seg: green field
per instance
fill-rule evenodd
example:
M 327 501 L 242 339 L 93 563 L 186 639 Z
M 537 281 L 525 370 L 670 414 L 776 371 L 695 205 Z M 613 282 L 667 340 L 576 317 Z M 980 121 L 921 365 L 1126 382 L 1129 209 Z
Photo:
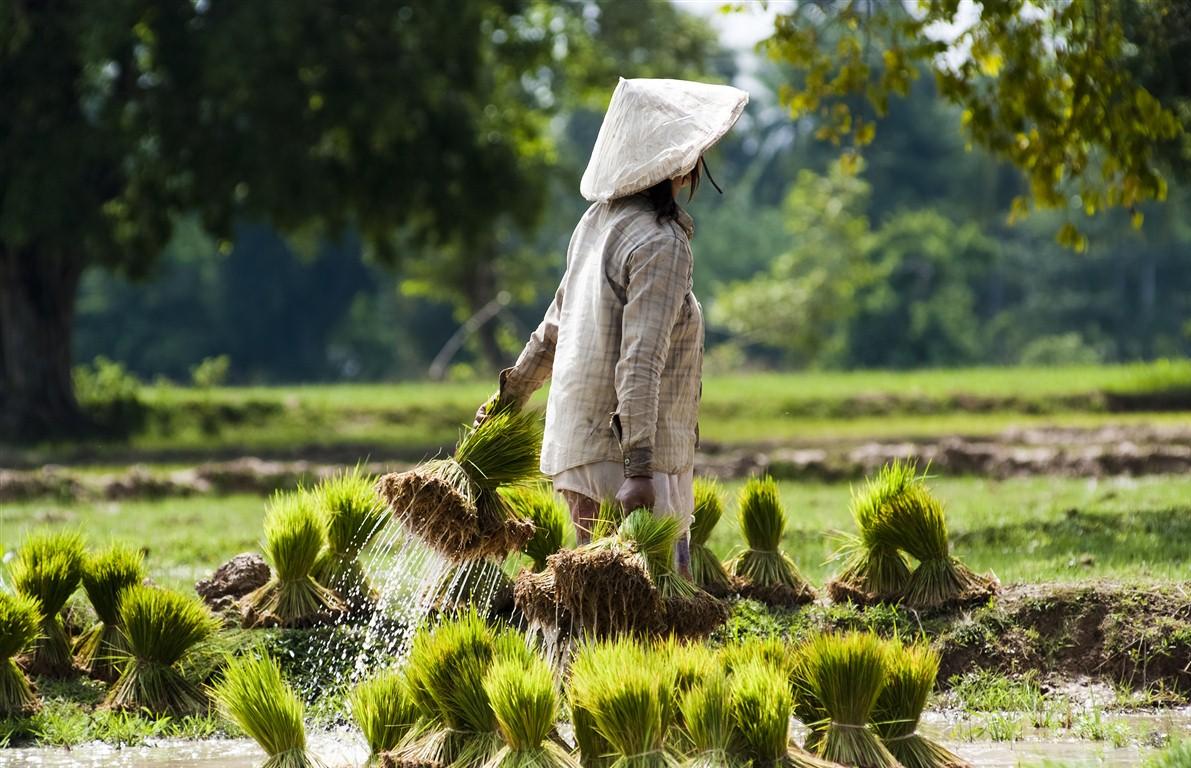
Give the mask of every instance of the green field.
M 934 486 L 946 505 L 954 552 L 977 570 L 992 570 L 1005 582 L 1078 582 L 1096 579 L 1151 581 L 1185 580 L 1191 577 L 1191 552 L 1184 544 L 1191 539 L 1191 479 L 1160 477 L 1095 481 L 1069 479 L 1031 478 L 1000 481 L 968 478 L 934 480 Z M 148 549 L 147 562 L 154 579 L 185 588 L 236 553 L 259 548 L 264 501 L 255 495 L 222 497 L 73 503 L 39 501 L 8 504 L 0 515 L 0 541 L 10 550 L 27 530 L 44 525 L 80 527 L 94 545 L 115 537 Z M 821 585 L 835 569 L 829 558 L 838 544 L 838 533 L 853 529 L 848 510 L 849 484 L 781 483 L 789 519 L 784 545 L 810 579 Z M 713 548 L 726 557 L 742 543 L 733 513 L 736 483 L 727 485 L 729 511 L 714 534 Z
M 706 442 L 729 445 L 995 434 L 1011 427 L 1093 427 L 1108 424 L 1187 423 L 1185 399 L 1191 388 L 1188 366 L 1160 364 L 1061 368 L 992 368 L 899 372 L 747 373 L 706 377 L 700 423 Z M 151 385 L 140 390 L 138 407 L 119 435 L 68 443 L 0 446 L 0 466 L 35 466 L 48 462 L 117 464 L 135 461 L 166 462 L 254 454 L 303 459 L 318 451 L 344 461 L 366 456 L 414 460 L 452 444 L 479 404 L 492 392 L 494 383 L 351 384 L 198 389 Z M 1139 400 L 1156 392 L 1174 394 L 1175 400 L 1166 404 Z M 533 401 L 539 408 L 546 401 L 543 391 Z

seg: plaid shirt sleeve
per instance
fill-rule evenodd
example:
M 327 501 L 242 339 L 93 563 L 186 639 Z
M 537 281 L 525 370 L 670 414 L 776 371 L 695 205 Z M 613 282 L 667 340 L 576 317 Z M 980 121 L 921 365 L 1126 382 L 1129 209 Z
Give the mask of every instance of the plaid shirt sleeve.
M 559 317 L 563 298 L 563 289 L 561 284 L 541 323 L 533 333 L 513 366 L 502 371 L 500 375 L 500 396 L 502 400 L 510 398 L 519 406 L 523 406 L 551 375 L 557 341 Z
M 690 283 L 692 258 L 688 243 L 676 237 L 650 239 L 630 255 L 627 265 L 626 301 L 623 312 L 620 357 L 616 367 L 615 381 L 618 409 L 613 418 L 623 455 L 625 477 L 652 475 L 653 441 L 657 426 L 661 377 L 668 357 L 671 332 L 681 312 Z

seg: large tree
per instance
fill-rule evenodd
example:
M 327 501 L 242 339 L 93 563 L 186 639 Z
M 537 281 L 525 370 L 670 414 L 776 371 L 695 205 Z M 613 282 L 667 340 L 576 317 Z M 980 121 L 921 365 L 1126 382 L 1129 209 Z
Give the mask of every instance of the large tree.
M 531 223 L 541 200 L 542 119 L 534 93 L 535 74 L 550 57 L 550 38 L 535 26 L 532 0 L 455 0 L 449 3 L 400 3 L 389 0 L 113 0 L 104 4 L 77 0 L 0 0 L 0 404 L 0 437 L 37 437 L 84 428 L 71 384 L 70 347 L 75 294 L 83 269 L 101 264 L 134 276 L 144 274 L 158 257 L 180 217 L 196 213 L 206 230 L 227 239 L 238 221 L 263 221 L 283 231 L 339 232 L 353 227 L 390 262 L 401 254 L 392 233 L 401 230 L 405 243 L 458 242 L 460 233 L 484 232 L 500 221 Z

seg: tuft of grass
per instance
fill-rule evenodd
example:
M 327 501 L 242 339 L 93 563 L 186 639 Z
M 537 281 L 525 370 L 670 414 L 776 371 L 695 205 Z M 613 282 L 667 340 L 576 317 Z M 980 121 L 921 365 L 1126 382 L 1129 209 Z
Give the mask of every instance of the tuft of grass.
M 494 629 L 472 608 L 434 627 L 423 627 L 415 634 L 406 670 L 411 695 L 423 718 L 434 726 L 399 752 L 400 759 L 480 765 L 495 756 L 502 746 L 497 720 L 483 682 L 485 674 L 496 661 L 507 659 L 528 667 L 532 656 L 520 634 L 509 628 Z
M 569 510 L 547 485 L 506 488 L 502 493 L 515 515 L 533 522 L 535 535 L 522 546 L 522 552 L 533 561 L 533 572 L 545 571 L 547 557 L 575 542 L 575 533 Z
M 375 602 L 372 588 L 358 559 L 360 552 L 384 526 L 389 517 L 374 487 L 374 480 L 358 465 L 351 470 L 342 471 L 322 481 L 311 490 L 313 502 L 322 520 L 326 545 L 315 563 L 312 574 L 318 582 L 337 592 L 350 607 L 359 610 L 366 609 Z
M 375 759 L 382 753 L 394 751 L 414 729 L 420 717 L 418 708 L 413 700 L 404 675 L 396 670 L 389 669 L 382 671 L 373 677 L 358 684 L 353 690 L 349 698 L 351 715 L 361 730 L 370 748 L 371 757 Z
M 534 656 L 528 664 L 516 659 L 503 659 L 495 662 L 484 677 L 483 686 L 491 704 L 505 746 L 486 764 L 486 768 L 572 768 L 579 763 L 557 743 L 548 739 L 557 717 L 558 698 L 552 673 L 548 665 L 540 658 Z
M 229 661 L 221 679 L 210 692 L 223 716 L 249 735 L 269 756 L 262 768 L 312 768 L 321 764 L 306 749 L 303 702 L 282 677 L 279 665 L 269 656 L 246 655 Z
M 35 640 L 27 667 L 32 673 L 55 678 L 68 677 L 75 673 L 68 634 L 61 615 L 63 608 L 78 587 L 82 575 L 85 552 L 82 535 L 76 531 L 32 532 L 18 548 L 10 572 L 15 591 L 37 600 L 42 621 L 39 637 Z
M 277 492 L 268 502 L 264 524 L 264 554 L 272 568 L 272 578 L 265 584 L 244 598 L 260 623 L 276 623 L 287 628 L 315 623 L 329 614 L 334 615 L 342 612 L 344 608 L 342 601 L 312 576 L 325 542 L 323 523 L 316 510 L 314 498 L 307 492 L 299 490 L 295 492 Z
M 198 644 L 211 636 L 219 627 L 219 622 L 197 597 L 159 588 L 139 585 L 124 590 L 120 603 L 119 624 L 130 654 L 122 661 L 120 675 L 104 702 L 113 709 L 128 711 L 147 710 L 155 714 L 187 715 L 203 711 L 207 703 L 206 694 L 180 672 L 178 665 Z
M 813 591 L 799 572 L 795 564 L 781 549 L 781 540 L 786 526 L 786 517 L 776 482 L 770 477 L 759 478 L 753 477 L 741 489 L 738 513 L 740 527 L 746 541 L 747 548 L 727 565 L 730 573 L 741 582 L 742 594 L 754 590 L 758 598 L 766 602 L 800 603 L 813 599 Z
M 793 675 L 796 695 L 814 702 L 812 708 L 826 713 L 826 721 L 804 723 L 813 730 L 807 745 L 820 757 L 830 761 L 860 768 L 897 768 L 898 762 L 868 726 L 874 706 L 887 680 L 887 647 L 875 634 L 853 632 L 840 635 L 822 634 L 808 641 L 798 650 Z
M 941 745 L 917 733 L 918 724 L 936 680 L 940 662 L 939 653 L 924 643 L 906 645 L 897 639 L 887 643 L 887 663 L 888 677 L 873 709 L 872 720 L 873 726 L 887 748 L 904 768 L 961 768 L 967 764 L 963 759 Z
M 97 679 L 111 681 L 116 678 L 120 661 L 127 656 L 127 647 L 120 632 L 119 611 L 121 596 L 126 589 L 142 583 L 147 576 L 141 551 L 122 544 L 113 544 L 101 553 L 90 556 L 85 561 L 82 574 L 83 587 L 98 617 L 98 622 L 82 634 L 76 642 L 74 651 L 80 667 Z
M 622 639 L 582 648 L 573 665 L 571 683 L 572 703 L 590 716 L 596 732 L 605 744 L 596 743 L 600 749 L 607 747 L 612 757 L 609 768 L 671 768 L 678 762 L 667 748 L 667 738 L 674 716 L 674 675 L 672 666 L 637 640 Z M 592 763 L 584 753 L 583 766 L 604 765 L 599 754 Z
M 730 578 L 724 566 L 707 544 L 724 511 L 721 486 L 714 479 L 698 477 L 694 481 L 694 512 L 690 528 L 690 553 L 692 582 L 714 594 L 726 594 L 731 588 Z
M 26 595 L 0 593 L 0 718 L 11 717 L 24 717 L 34 712 L 39 704 L 25 674 L 15 662 L 15 657 L 25 651 L 37 637 L 41 623 L 39 603 L 33 598 Z

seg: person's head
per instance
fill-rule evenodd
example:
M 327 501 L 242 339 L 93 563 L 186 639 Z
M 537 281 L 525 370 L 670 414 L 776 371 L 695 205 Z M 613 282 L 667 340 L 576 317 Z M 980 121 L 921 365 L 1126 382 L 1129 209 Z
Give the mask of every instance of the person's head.
M 663 180 L 643 192 L 651 203 L 659 222 L 666 220 L 675 220 L 678 215 L 677 196 L 684 187 L 688 189 L 687 198 L 688 202 L 692 199 L 700 183 L 704 161 L 700 158 L 691 171 L 682 176 Z

